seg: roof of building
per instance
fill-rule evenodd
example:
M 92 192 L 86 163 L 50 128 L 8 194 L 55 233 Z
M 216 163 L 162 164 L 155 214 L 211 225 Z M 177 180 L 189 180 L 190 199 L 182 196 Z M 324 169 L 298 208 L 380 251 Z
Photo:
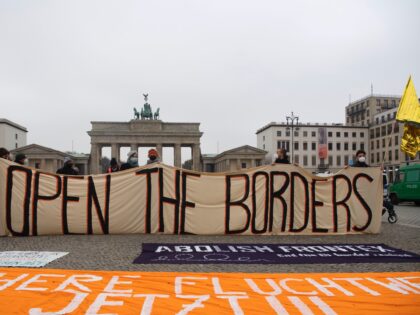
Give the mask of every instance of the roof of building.
M 367 129 L 369 127 L 367 126 L 351 126 L 345 125 L 342 123 L 299 123 L 298 125 L 294 125 L 294 127 L 300 127 L 298 128 L 309 127 L 319 127 L 340 128 L 347 128 L 351 129 L 356 128 L 363 128 Z M 275 122 L 270 122 L 270 123 L 264 126 L 256 131 L 256 135 L 271 127 L 285 127 L 290 126 L 285 122 L 279 122 L 281 123 Z
M 42 151 L 48 153 L 54 153 L 63 157 L 70 157 L 74 159 L 84 159 L 89 158 L 89 154 L 84 154 L 72 152 L 64 152 L 60 151 L 47 147 L 36 144 L 28 144 L 30 145 L 23 146 L 13 150 L 11 150 L 11 153 L 16 154 L 14 153 L 24 152 L 28 152 L 28 150 L 39 149 L 37 150 Z
M 4 118 L 0 118 L 0 124 L 2 123 L 7 124 L 20 130 L 26 132 L 28 132 L 26 128 L 20 125 L 9 120 Z

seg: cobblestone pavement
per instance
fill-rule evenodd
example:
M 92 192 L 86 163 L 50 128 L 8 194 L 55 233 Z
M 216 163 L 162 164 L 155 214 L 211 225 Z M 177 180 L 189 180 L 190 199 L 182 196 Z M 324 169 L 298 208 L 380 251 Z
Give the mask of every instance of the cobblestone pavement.
M 397 225 L 398 224 L 407 226 L 420 228 L 420 208 L 419 206 L 415 206 L 414 203 L 404 203 L 394 207 L 398 217 Z M 384 217 L 388 217 L 385 214 Z
M 203 236 L 181 235 L 96 235 L 92 236 L 84 235 L 23 237 L 0 237 L 0 251 L 18 250 L 55 251 L 65 251 L 69 254 L 47 265 L 46 268 L 59 269 L 98 270 L 167 271 L 200 272 L 247 272 L 270 273 L 316 272 L 381 272 L 420 271 L 420 263 L 368 263 L 346 264 L 282 264 L 270 265 L 218 264 L 174 265 L 156 264 L 150 265 L 132 264 L 133 260 L 140 254 L 142 243 L 221 243 L 311 243 L 315 244 L 338 243 L 383 243 L 387 245 L 420 254 L 420 232 L 418 228 L 383 222 L 381 234 L 329 236 Z

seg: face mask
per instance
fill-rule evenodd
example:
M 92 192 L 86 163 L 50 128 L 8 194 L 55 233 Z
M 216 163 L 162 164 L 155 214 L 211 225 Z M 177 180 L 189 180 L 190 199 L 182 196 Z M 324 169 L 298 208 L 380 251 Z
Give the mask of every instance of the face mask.
M 363 157 L 359 157 L 358 161 L 362 163 L 365 163 L 366 161 L 366 157 L 362 156 Z
M 156 156 L 150 156 L 150 160 L 154 161 L 156 158 Z
M 137 166 L 138 164 L 138 158 L 136 157 L 131 157 L 128 162 L 131 166 Z

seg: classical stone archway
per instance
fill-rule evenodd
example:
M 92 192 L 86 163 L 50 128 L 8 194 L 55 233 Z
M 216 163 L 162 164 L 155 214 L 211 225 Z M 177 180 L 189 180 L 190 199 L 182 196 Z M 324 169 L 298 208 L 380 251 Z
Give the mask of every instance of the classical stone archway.
M 95 121 L 91 122 L 92 128 L 88 133 L 91 139 L 90 169 L 92 174 L 96 174 L 100 173 L 100 164 L 102 147 L 111 147 L 111 156 L 120 161 L 120 147 L 128 146 L 137 151 L 139 147 L 155 147 L 162 158 L 163 152 L 162 147 L 174 147 L 174 166 L 181 167 L 181 147 L 191 147 L 192 151 L 192 168 L 197 171 L 201 170 L 200 159 L 201 154 L 200 145 L 200 139 L 203 133 L 199 129 L 200 123 L 180 123 L 164 122 L 160 120 L 152 120 L 134 119 L 128 122 L 105 122 Z

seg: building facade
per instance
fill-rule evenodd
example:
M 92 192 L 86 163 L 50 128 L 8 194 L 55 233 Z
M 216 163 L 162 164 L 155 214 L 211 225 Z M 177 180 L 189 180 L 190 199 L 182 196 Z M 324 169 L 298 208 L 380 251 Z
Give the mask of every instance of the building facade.
M 26 155 L 30 167 L 36 168 L 46 172 L 56 173 L 57 169 L 63 167 L 65 157 L 69 157 L 73 160 L 74 164 L 79 170 L 81 175 L 90 174 L 89 165 L 89 155 L 85 154 L 81 154 L 73 153 L 63 152 L 46 147 L 36 144 L 31 144 L 11 151 L 12 154 L 15 155 L 19 153 L 22 153 Z
M 226 172 L 239 171 L 243 169 L 260 166 L 264 164 L 264 160 L 267 153 L 266 151 L 247 145 L 246 145 L 229 150 L 225 151 L 219 154 L 204 154 L 202 157 L 202 171 L 207 172 Z
M 276 158 L 276 151 L 280 148 L 285 148 L 288 152 L 289 157 L 291 162 L 298 164 L 313 173 L 327 170 L 335 172 L 352 163 L 355 154 L 357 150 L 362 149 L 368 153 L 369 149 L 367 145 L 368 141 L 368 127 L 360 126 L 345 126 L 342 124 L 313 124 L 309 123 L 305 124 L 301 123 L 295 125 L 292 133 L 292 128 L 286 123 L 278 123 L 272 122 L 261 128 L 256 132 L 257 136 L 257 147 L 268 152 L 265 158 L 265 163 L 271 163 Z M 322 155 L 320 153 L 320 144 L 325 143 L 326 149 Z
M 28 132 L 26 128 L 7 119 L 0 118 L 0 147 L 3 147 L 10 151 L 17 148 L 25 146 L 27 142 L 27 132 Z
M 375 166 L 383 166 L 388 175 L 389 181 L 393 182 L 397 171 L 401 165 L 409 163 L 420 163 L 420 151 L 415 158 L 411 158 L 400 149 L 401 141 L 404 130 L 403 124 L 396 121 L 396 115 L 398 108 L 394 108 L 379 113 L 374 116 L 369 129 L 370 152 L 369 159 L 370 165 Z

